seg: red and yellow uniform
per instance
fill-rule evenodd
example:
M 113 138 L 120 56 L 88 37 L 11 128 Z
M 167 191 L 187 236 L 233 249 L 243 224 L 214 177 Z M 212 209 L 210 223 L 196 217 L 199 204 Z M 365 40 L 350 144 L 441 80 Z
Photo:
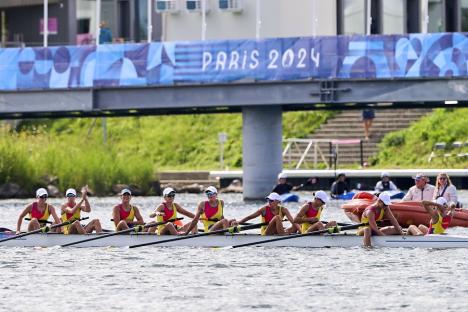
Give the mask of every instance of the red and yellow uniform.
M 434 224 L 432 223 L 432 219 L 431 219 L 429 227 L 428 234 L 443 234 L 445 231 L 449 226 L 451 222 L 452 218 L 451 216 L 447 216 L 443 217 L 442 216 L 439 211 L 438 214 L 438 222 Z
M 321 215 L 323 208 L 323 207 L 318 208 L 320 209 L 315 209 L 312 202 L 309 202 L 308 207 L 308 209 L 305 215 L 308 218 L 317 218 L 317 220 L 320 220 Z M 301 233 L 306 233 L 309 228 L 312 224 L 309 222 L 305 222 L 301 224 Z
M 269 223 L 276 215 L 273 214 L 270 205 L 267 205 L 264 213 L 262 213 L 261 218 L 261 222 L 264 223 Z M 279 205 L 278 208 L 278 215 L 279 215 L 282 220 L 283 218 L 283 211 L 282 209 L 283 207 Z M 261 228 L 261 235 L 265 235 L 265 232 L 267 228 L 267 225 L 263 225 Z
M 61 216 L 62 222 L 65 222 L 69 220 L 79 220 L 81 217 L 81 210 L 79 206 L 76 211 L 72 214 L 63 212 Z M 63 228 L 63 233 L 65 234 L 69 234 L 69 229 L 70 225 L 65 225 Z M 68 207 L 73 208 L 73 206 L 71 206 L 68 204 L 67 203 Z
M 31 211 L 29 214 L 30 219 L 36 219 L 38 220 L 41 227 L 46 225 L 47 224 L 46 222 L 49 218 L 50 214 L 49 210 L 49 206 L 47 203 L 45 210 L 42 212 L 39 211 L 37 202 L 34 202 L 32 205 Z
M 204 226 L 204 231 L 206 232 L 217 222 L 223 218 L 223 208 L 222 204 L 220 200 L 218 200 L 217 205 L 216 207 L 212 207 L 209 202 L 210 201 L 205 201 L 203 213 L 201 215 L 201 220 Z
M 131 204 L 130 206 L 130 210 L 128 211 L 127 211 L 124 209 L 122 204 L 119 204 L 119 212 L 120 220 L 123 220 L 127 222 L 133 222 L 135 218 L 135 213 L 134 208 Z
M 164 215 L 158 215 L 156 216 L 156 220 L 158 223 L 172 221 L 177 230 L 181 225 L 182 227 L 182 224 L 180 220 L 174 220 L 177 219 L 177 209 L 175 204 L 173 203 L 171 209 L 165 204 L 167 203 L 163 203 L 164 209 L 163 208 Z M 159 236 L 166 224 L 162 224 L 157 226 L 157 231 Z

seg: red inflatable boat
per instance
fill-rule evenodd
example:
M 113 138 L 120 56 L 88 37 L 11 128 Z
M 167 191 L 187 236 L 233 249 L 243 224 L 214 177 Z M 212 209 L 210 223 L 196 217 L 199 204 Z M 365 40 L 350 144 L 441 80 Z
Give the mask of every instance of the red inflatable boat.
M 422 205 L 420 201 L 401 201 L 390 204 L 390 207 L 393 213 L 400 225 L 406 227 L 412 224 L 418 225 L 420 224 L 429 225 L 430 217 Z M 342 205 L 342 208 L 347 216 L 354 222 L 359 222 L 364 209 L 376 201 L 378 199 L 375 195 L 365 192 L 359 192 L 349 201 Z M 455 212 L 454 217 L 450 225 L 452 227 L 459 226 L 464 227 L 468 227 L 468 209 L 456 209 Z

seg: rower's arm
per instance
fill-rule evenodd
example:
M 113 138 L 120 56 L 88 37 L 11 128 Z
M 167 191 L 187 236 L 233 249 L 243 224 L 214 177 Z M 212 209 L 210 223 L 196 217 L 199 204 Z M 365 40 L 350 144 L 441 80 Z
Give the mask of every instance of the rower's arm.
M 305 214 L 308 208 L 308 204 L 306 203 L 307 204 L 303 205 L 298 213 L 295 217 L 294 219 L 294 223 L 299 223 L 299 224 L 308 222 L 309 223 L 314 223 L 318 221 L 319 221 L 319 219 L 314 217 L 314 218 L 305 217 Z
M 151 218 L 153 218 L 159 215 L 164 215 L 163 212 L 163 206 L 161 203 L 160 205 L 156 207 L 156 209 L 148 216 Z
M 132 223 L 135 224 L 140 225 L 144 224 L 144 221 L 142 216 L 139 210 L 135 205 L 134 207 L 134 211 L 136 220 L 137 221 Z
M 241 219 L 238 223 L 241 224 L 246 222 L 250 220 L 260 216 L 262 213 L 263 208 L 264 210 L 264 206 L 253 213 Z
M 82 201 L 83 203 L 84 201 L 84 205 L 80 205 L 82 211 L 87 212 L 87 213 L 91 212 L 91 209 L 89 201 L 87 196 L 83 196 Z
M 301 231 L 301 229 L 299 225 L 299 224 L 294 222 L 294 219 L 291 214 L 287 208 L 283 208 L 283 211 L 286 217 L 291 224 L 292 226 L 296 227 L 298 231 Z
M 31 210 L 32 204 L 28 204 L 23 210 L 20 214 L 18 218 L 17 223 L 16 233 L 19 234 L 20 232 L 21 227 L 23 219 L 25 218 L 27 214 L 31 212 Z
M 118 223 L 121 221 L 120 217 L 119 208 L 118 206 L 114 206 L 113 211 L 112 217 L 115 225 L 117 228 Z
M 382 236 L 384 236 L 384 233 L 380 231 L 375 220 L 375 215 L 372 213 L 368 213 L 367 218 L 368 216 L 369 224 L 369 225 L 373 232 L 377 233 L 377 235 Z
M 81 207 L 83 203 L 83 199 L 82 198 L 79 202 L 74 205 L 74 207 L 68 207 L 68 205 L 67 204 L 63 204 L 61 207 L 61 210 L 69 214 L 73 214 Z
M 202 211 L 203 202 L 200 202 L 196 210 L 195 214 L 189 226 L 185 232 L 184 235 L 186 235 L 196 226 L 197 226 L 199 220 L 201 215 Z
M 51 214 L 53 218 L 55 223 L 58 224 L 62 223 L 61 222 L 61 221 L 56 212 L 54 207 L 50 205 L 49 204 L 49 208 L 50 214 Z
M 432 220 L 433 223 L 437 223 L 439 218 L 439 216 L 437 212 L 436 214 L 436 210 L 433 209 L 434 207 L 438 209 L 437 204 L 431 201 L 427 201 L 425 200 L 421 202 L 426 211 L 430 216 Z
M 193 219 L 195 216 L 194 214 L 186 210 L 178 204 L 176 202 L 177 211 L 186 216 Z
M 397 230 L 401 236 L 402 234 L 403 236 L 403 232 L 401 228 L 401 227 L 393 214 L 389 206 L 386 211 L 387 217 L 390 221 L 393 226 L 394 226 L 395 230 Z

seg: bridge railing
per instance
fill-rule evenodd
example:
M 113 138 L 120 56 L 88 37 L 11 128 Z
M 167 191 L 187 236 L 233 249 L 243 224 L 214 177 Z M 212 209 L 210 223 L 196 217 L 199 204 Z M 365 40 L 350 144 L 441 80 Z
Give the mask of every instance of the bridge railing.
M 294 169 L 299 169 L 303 166 L 307 166 L 308 160 L 307 161 L 308 156 L 312 155 L 312 168 L 316 169 L 320 163 L 325 165 L 326 169 L 329 169 L 336 166 L 339 158 L 339 145 L 360 145 L 360 162 L 362 167 L 364 165 L 363 144 L 362 140 L 358 139 L 335 140 L 323 139 L 311 139 L 289 138 L 282 141 L 286 144 L 282 154 L 283 162 L 291 166 L 295 163 Z M 324 145 L 328 146 L 325 150 Z

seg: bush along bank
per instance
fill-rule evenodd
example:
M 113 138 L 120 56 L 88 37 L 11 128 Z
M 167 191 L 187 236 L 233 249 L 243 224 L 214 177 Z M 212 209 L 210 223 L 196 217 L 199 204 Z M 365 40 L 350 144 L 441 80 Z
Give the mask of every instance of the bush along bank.
M 99 196 L 111 195 L 116 185 L 132 185 L 138 188 L 143 196 L 155 194 L 154 184 L 157 179 L 157 171 L 168 170 L 206 170 L 219 169 L 219 152 L 218 133 L 225 132 L 228 139 L 224 146 L 224 162 L 227 169 L 242 168 L 242 114 L 212 114 L 207 115 L 131 117 L 107 118 L 107 142 L 103 143 L 102 118 L 47 119 L 23 121 L 16 131 L 6 125 L 1 128 L 2 134 L 0 138 L 0 194 L 2 189 L 12 197 L 34 196 L 34 190 L 39 187 L 55 186 L 61 193 L 69 187 L 79 188 L 86 184 Z M 330 117 L 332 112 L 292 112 L 283 114 L 283 127 L 284 137 L 306 137 Z M 49 177 L 56 177 L 51 184 Z

